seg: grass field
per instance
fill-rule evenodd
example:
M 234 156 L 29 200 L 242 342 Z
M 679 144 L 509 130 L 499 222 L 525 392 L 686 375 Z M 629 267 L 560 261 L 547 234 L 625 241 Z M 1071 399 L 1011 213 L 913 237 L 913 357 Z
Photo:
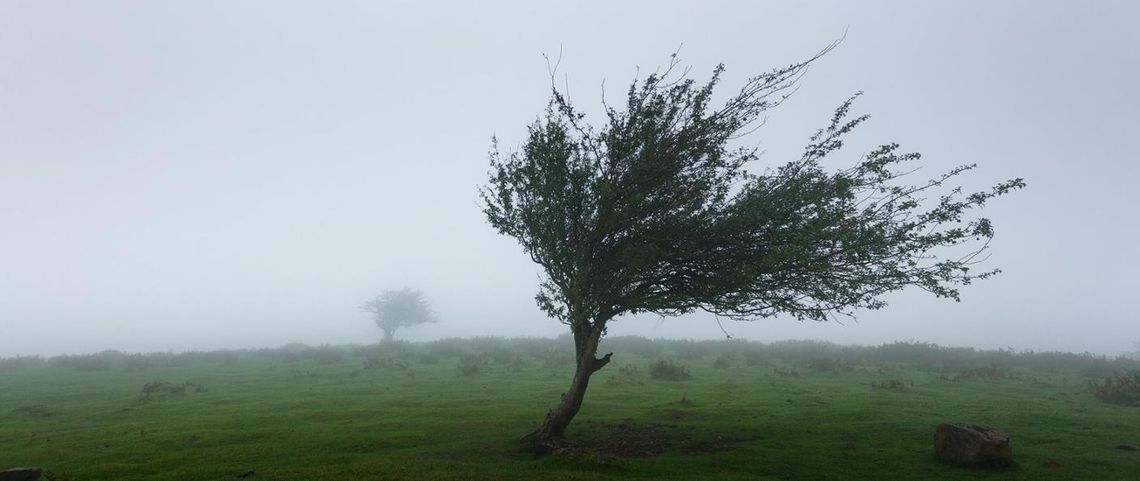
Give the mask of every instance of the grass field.
M 50 359 L 10 359 L 0 362 L 0 469 L 34 464 L 52 472 L 57 480 L 115 480 L 594 479 L 746 479 L 796 480 L 913 479 L 1140 480 L 1140 452 L 1116 448 L 1140 443 L 1140 407 L 1103 402 L 1087 386 L 1093 376 L 1135 366 L 1127 361 L 1072 355 L 950 350 L 928 345 L 901 344 L 876 348 L 846 348 L 815 343 L 767 345 L 727 342 L 653 342 L 634 338 L 609 342 L 615 361 L 594 376 L 584 407 L 567 434 L 577 448 L 545 457 L 521 451 L 516 439 L 534 428 L 568 383 L 572 368 L 568 340 L 474 340 L 409 345 L 306 348 L 298 345 L 275 350 L 130 356 L 116 353 Z M 961 468 L 937 462 L 931 449 L 935 426 L 944 420 L 987 424 L 1011 434 L 1016 466 L 998 469 Z M 655 380 L 649 365 L 664 358 L 686 368 L 690 377 L 684 380 Z

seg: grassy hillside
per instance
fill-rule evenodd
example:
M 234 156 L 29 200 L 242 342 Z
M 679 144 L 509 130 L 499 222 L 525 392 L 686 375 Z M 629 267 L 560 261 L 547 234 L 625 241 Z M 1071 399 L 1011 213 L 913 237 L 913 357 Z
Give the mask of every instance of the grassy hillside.
M 57 479 L 90 480 L 547 479 L 1026 479 L 1140 480 L 1140 452 L 1116 448 L 1123 444 L 1140 444 L 1140 406 L 1105 401 L 1095 396 L 1088 382 L 1137 367 L 1134 362 L 1081 355 L 947 349 L 925 344 L 895 344 L 872 348 L 851 348 L 817 343 L 669 342 L 619 337 L 602 348 L 615 351 L 614 362 L 594 377 L 583 409 L 568 432 L 576 448 L 541 458 L 519 450 L 517 438 L 534 428 L 568 382 L 572 367 L 569 340 L 448 340 L 418 345 L 323 347 L 288 346 L 277 350 L 145 355 L 104 354 L 47 359 L 24 358 L 0 360 L 0 468 L 36 464 L 53 472 Z M 933 429 L 943 420 L 987 424 L 1010 433 L 1017 466 L 995 471 L 942 465 L 932 454 Z

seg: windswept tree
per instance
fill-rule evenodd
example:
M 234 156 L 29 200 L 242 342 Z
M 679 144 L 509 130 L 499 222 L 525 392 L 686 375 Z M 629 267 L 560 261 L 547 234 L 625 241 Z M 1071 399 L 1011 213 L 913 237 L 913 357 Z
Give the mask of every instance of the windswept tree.
M 372 314 L 373 319 L 384 333 L 384 342 L 389 343 L 393 341 L 396 330 L 402 327 L 407 327 L 425 323 L 436 322 L 437 318 L 421 291 L 405 287 L 400 290 L 386 290 L 372 300 L 363 304 L 362 309 Z
M 948 183 L 975 166 L 961 166 L 925 182 L 906 182 L 920 154 L 901 152 L 896 144 L 881 145 L 840 170 L 824 169 L 822 160 L 842 148 L 845 136 L 869 117 L 850 114 L 854 97 L 839 105 L 827 126 L 812 135 L 800 157 L 757 176 L 744 169 L 758 157 L 757 150 L 734 142 L 754 131 L 763 114 L 785 100 L 808 65 L 827 52 L 831 46 L 810 59 L 753 77 L 719 106 L 713 106 L 713 94 L 724 69 L 718 65 L 707 82 L 699 84 L 678 71 L 675 54 L 666 70 L 632 81 L 621 109 L 605 105 L 605 122 L 593 126 L 556 87 L 544 115 L 528 127 L 529 134 L 519 151 L 502 153 L 493 140 L 489 181 L 480 191 L 487 221 L 500 233 L 513 237 L 545 272 L 536 300 L 540 308 L 570 328 L 578 361 L 570 386 L 536 431 L 522 441 L 545 446 L 557 444 L 582 403 L 591 375 L 606 366 L 613 353 L 597 358 L 598 345 L 610 321 L 623 314 L 648 313 L 671 316 L 702 310 L 737 320 L 752 320 L 783 314 L 802 320 L 823 321 L 861 309 L 882 309 L 884 294 L 913 285 L 943 298 L 959 299 L 958 286 L 995 275 L 998 269 L 974 270 L 994 233 L 990 220 L 969 216 L 989 200 L 1025 185 L 1021 179 L 1002 182 L 985 191 L 968 194 Z

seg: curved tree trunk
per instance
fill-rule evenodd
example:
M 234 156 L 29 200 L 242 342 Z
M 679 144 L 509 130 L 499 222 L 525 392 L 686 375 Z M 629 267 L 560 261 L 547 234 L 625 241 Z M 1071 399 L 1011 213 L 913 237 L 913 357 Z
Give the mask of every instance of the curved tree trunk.
M 392 343 L 394 339 L 394 334 L 396 330 L 395 328 L 384 328 L 384 336 L 383 343 L 388 344 Z
M 549 411 L 541 426 L 535 431 L 523 437 L 520 441 L 533 447 L 552 448 L 561 444 L 561 439 L 567 427 L 580 409 L 591 375 L 609 363 L 612 353 L 607 354 L 601 358 L 595 358 L 603 327 L 592 327 L 585 333 L 574 331 L 577 364 L 575 373 L 568 391 L 562 394 L 560 402 Z

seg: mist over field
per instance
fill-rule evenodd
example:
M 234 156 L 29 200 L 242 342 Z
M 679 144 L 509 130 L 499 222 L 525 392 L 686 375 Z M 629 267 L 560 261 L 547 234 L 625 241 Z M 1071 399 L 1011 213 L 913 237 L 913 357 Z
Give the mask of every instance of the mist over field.
M 990 349 L 1084 351 L 1113 356 L 1139 349 L 1140 327 L 1133 303 L 1140 260 L 1135 151 L 1140 106 L 1137 3 L 965 2 L 944 3 L 576 2 L 554 5 L 525 2 L 98 2 L 0 1 L 0 357 L 99 352 L 154 352 L 272 347 L 288 344 L 373 344 L 383 336 L 362 305 L 386 289 L 420 289 L 440 321 L 401 329 L 395 337 L 418 342 L 453 337 L 555 337 L 569 331 L 534 305 L 541 271 L 513 240 L 488 227 L 476 190 L 486 182 L 492 135 L 504 150 L 517 150 L 551 96 L 550 62 L 558 64 L 554 79 L 593 122 L 603 119 L 602 100 L 621 100 L 631 80 L 666 65 L 674 51 L 699 82 L 724 62 L 721 99 L 751 75 L 803 60 L 843 36 L 840 46 L 810 66 L 794 95 L 770 114 L 762 128 L 737 142 L 765 152 L 749 169 L 759 173 L 794 159 L 842 101 L 862 90 L 853 110 L 873 116 L 826 165 L 849 166 L 883 142 L 900 142 L 903 150 L 922 152 L 919 175 L 926 178 L 965 163 L 979 166 L 960 180 L 968 193 L 1008 178 L 1024 177 L 1029 187 L 984 206 L 997 231 L 984 268 L 1000 267 L 1003 274 L 965 287 L 958 303 L 912 289 L 888 295 L 888 307 L 827 323 L 798 322 L 787 315 L 743 324 L 700 313 L 665 318 L 649 315 L 618 318 L 606 334 L 679 339 L 814 340 L 867 345 L 911 341 Z

